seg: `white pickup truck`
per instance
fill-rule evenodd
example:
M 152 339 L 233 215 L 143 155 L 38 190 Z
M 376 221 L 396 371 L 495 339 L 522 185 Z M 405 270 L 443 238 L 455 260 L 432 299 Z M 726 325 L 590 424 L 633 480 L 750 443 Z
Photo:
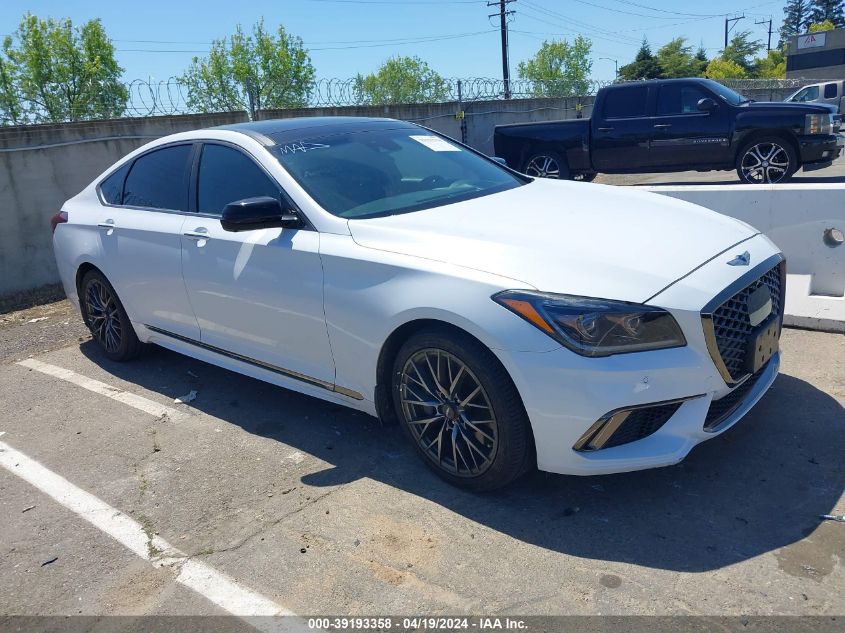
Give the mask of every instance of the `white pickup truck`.
M 836 113 L 842 114 L 845 104 L 845 80 L 839 80 L 814 84 L 802 87 L 784 100 L 787 102 L 794 102 L 805 103 L 810 102 L 832 106 L 836 108 Z

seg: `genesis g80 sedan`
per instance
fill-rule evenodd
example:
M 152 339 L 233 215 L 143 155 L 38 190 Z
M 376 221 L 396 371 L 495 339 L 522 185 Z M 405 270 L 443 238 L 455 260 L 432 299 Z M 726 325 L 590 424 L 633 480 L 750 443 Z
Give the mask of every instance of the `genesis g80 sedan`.
M 333 117 L 262 121 L 175 134 L 149 143 L 119 161 L 63 206 L 53 219 L 54 249 L 64 287 L 107 358 L 120 361 L 134 358 L 150 343 L 259 379 L 399 423 L 425 463 L 450 482 L 477 490 L 501 487 L 530 468 L 581 475 L 621 472 L 675 464 L 697 444 L 722 433 L 747 413 L 777 375 L 785 280 L 783 256 L 772 242 L 750 226 L 689 203 L 633 189 L 530 178 L 434 131 L 397 120 Z

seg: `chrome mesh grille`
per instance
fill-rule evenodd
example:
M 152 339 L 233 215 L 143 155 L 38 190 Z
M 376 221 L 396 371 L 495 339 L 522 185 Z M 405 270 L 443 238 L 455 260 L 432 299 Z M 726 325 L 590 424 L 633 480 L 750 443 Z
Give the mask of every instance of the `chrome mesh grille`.
M 781 311 L 781 268 L 777 264 L 759 278 L 735 294 L 719 306 L 712 314 L 715 338 L 719 353 L 730 376 L 735 380 L 745 375 L 744 364 L 747 341 L 753 329 L 749 319 L 748 296 L 764 284 L 768 286 L 772 297 L 772 314 L 779 315 Z

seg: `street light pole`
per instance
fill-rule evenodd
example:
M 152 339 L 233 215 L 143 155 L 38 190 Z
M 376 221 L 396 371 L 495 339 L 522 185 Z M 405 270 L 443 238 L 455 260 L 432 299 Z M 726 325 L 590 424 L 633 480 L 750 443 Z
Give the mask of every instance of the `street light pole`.
M 600 57 L 599 60 L 602 60 L 613 61 L 615 66 L 615 79 L 618 79 L 619 75 L 618 66 L 618 60 L 616 59 L 604 57 Z

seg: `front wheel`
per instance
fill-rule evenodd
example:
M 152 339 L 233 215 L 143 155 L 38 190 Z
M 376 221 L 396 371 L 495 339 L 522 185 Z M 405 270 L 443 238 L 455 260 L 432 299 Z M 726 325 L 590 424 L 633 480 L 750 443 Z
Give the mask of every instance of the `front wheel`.
M 460 333 L 434 328 L 417 333 L 401 347 L 394 362 L 392 388 L 395 411 L 404 430 L 427 465 L 448 482 L 475 491 L 490 490 L 506 485 L 533 465 L 530 425 L 515 386 L 495 356 L 475 339 Z
M 797 171 L 798 165 L 797 156 L 792 144 L 778 137 L 768 137 L 754 140 L 746 144 L 738 154 L 737 165 L 737 174 L 742 182 L 748 184 L 772 184 L 786 182 Z

